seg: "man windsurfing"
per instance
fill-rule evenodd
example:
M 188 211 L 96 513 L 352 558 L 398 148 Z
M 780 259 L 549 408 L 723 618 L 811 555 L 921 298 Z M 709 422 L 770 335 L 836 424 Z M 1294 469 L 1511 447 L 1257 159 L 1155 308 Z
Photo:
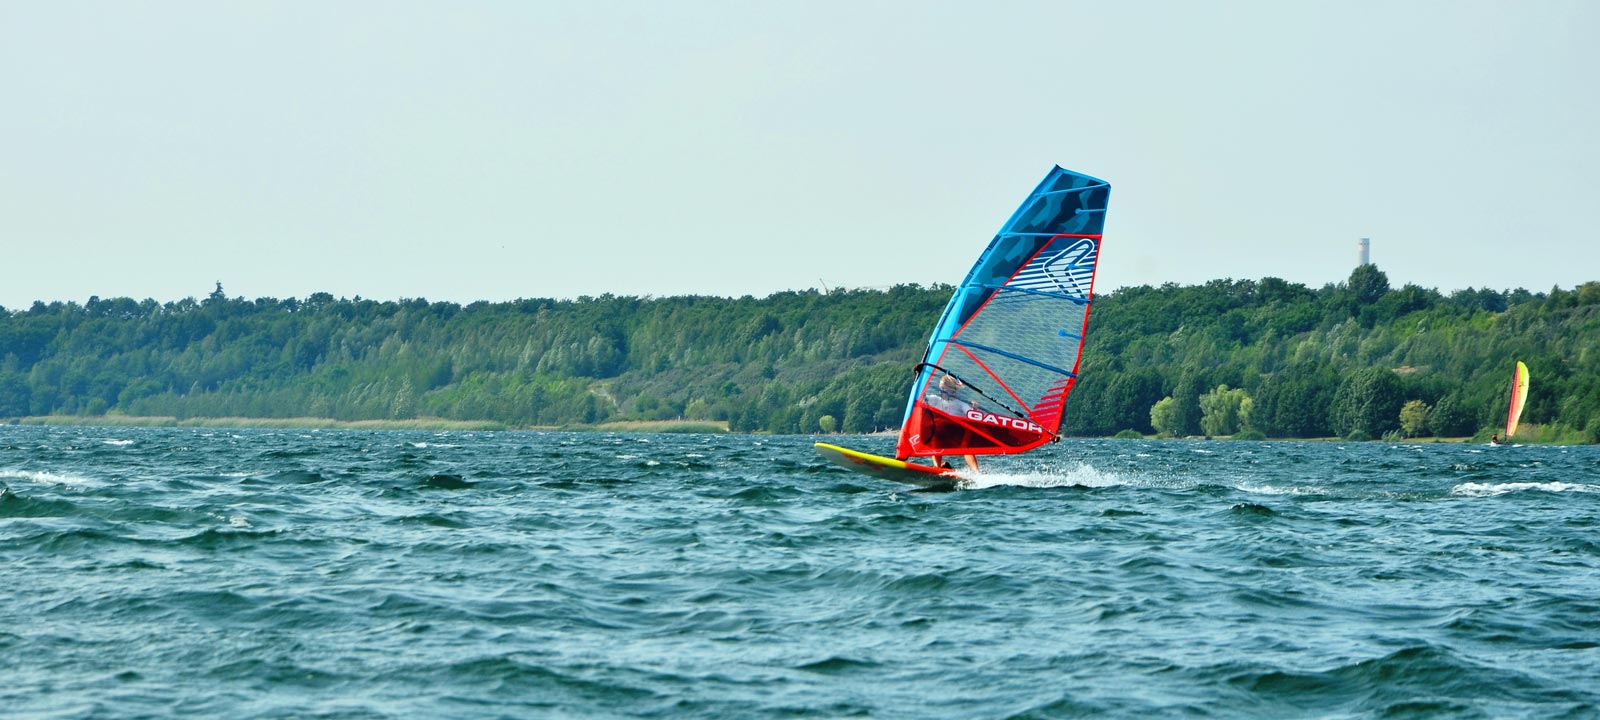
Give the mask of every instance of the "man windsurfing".
M 964 384 L 953 376 L 947 373 L 942 376 L 937 386 L 937 392 L 926 397 L 926 401 L 930 406 L 954 416 L 964 415 L 969 409 L 975 408 L 975 404 L 964 401 L 959 398 L 959 393 Z M 974 454 L 967 454 L 962 457 L 970 469 L 975 472 L 979 470 L 978 463 Z M 935 467 L 950 469 L 951 465 L 940 455 L 933 455 L 931 458 Z

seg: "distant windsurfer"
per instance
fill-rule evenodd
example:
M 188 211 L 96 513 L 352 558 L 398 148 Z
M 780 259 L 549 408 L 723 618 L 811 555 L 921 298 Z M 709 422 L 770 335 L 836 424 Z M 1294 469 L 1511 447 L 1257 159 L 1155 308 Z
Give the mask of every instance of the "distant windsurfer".
M 1491 437 L 1491 445 L 1498 445 L 1502 444 L 1499 439 L 1497 433 L 1493 433 Z
M 967 411 L 976 407 L 975 403 L 971 403 L 961 400 L 958 395 L 964 384 L 952 375 L 946 373 L 939 379 L 936 391 L 925 396 L 927 404 L 943 412 L 958 416 L 964 415 Z M 970 469 L 976 472 L 979 468 L 975 455 L 967 454 L 962 457 Z M 933 466 L 949 469 L 951 465 L 940 455 L 932 455 Z

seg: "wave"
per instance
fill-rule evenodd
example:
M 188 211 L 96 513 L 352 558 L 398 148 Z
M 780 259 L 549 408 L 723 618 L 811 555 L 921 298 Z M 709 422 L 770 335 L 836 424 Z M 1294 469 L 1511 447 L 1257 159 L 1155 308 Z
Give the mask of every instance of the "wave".
M 0 480 L 23 480 L 40 484 L 70 487 L 91 487 L 103 485 L 103 481 L 75 474 L 56 473 L 47 471 L 34 471 L 15 469 L 0 470 Z
M 1251 695 L 1254 701 L 1275 714 L 1300 715 L 1296 710 L 1311 707 L 1334 711 L 1378 710 L 1379 717 L 1403 717 L 1462 716 L 1470 708 L 1496 707 L 1501 710 L 1535 704 L 1560 703 L 1583 708 L 1573 693 L 1509 667 L 1488 664 L 1459 654 L 1446 647 L 1424 644 L 1404 648 L 1378 658 L 1350 661 L 1326 670 L 1259 668 L 1234 673 L 1225 679 L 1228 684 Z M 1489 716 L 1505 716 L 1505 712 L 1491 712 Z
M 1236 486 L 1239 491 L 1252 494 L 1269 495 L 1312 496 L 1328 494 L 1328 490 L 1324 488 L 1297 486 L 1277 486 L 1242 483 Z
M 0 484 L 0 518 L 70 517 L 80 512 L 79 506 L 66 500 L 46 498 L 42 499 L 26 497 L 18 495 L 4 484 Z M 17 536 L 11 536 L 7 542 L 15 542 Z
M 430 488 L 456 490 L 473 488 L 478 484 L 465 480 L 462 476 L 448 473 L 438 473 L 429 476 L 422 481 L 422 486 Z
M 823 659 L 796 665 L 795 669 L 808 672 L 829 675 L 847 674 L 861 671 L 870 670 L 879 666 L 877 662 L 849 657 L 834 655 Z
M 1600 492 L 1600 485 L 1559 482 L 1515 482 L 1511 483 L 1465 483 L 1457 485 L 1451 489 L 1450 494 L 1471 497 L 1488 497 L 1527 491 L 1537 491 L 1558 493 L 1563 492 L 1574 492 L 1587 493 Z

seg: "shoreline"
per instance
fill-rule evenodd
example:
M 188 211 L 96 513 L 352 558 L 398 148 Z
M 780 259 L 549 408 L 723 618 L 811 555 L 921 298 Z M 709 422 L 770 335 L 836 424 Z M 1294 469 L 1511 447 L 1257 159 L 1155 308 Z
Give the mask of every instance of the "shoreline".
M 634 432 L 641 433 L 727 433 L 727 423 L 718 421 L 669 420 L 665 421 L 619 421 L 588 425 L 558 426 L 516 426 L 494 421 L 464 421 L 439 418 L 421 418 L 402 420 L 368 420 L 346 421 L 329 418 L 303 417 L 290 418 L 200 417 L 182 419 L 170 416 L 135 416 L 121 415 L 69 416 L 54 415 L 13 418 L 0 418 L 1 425 L 108 427 L 178 427 L 234 429 L 312 429 L 367 430 L 498 431 Z
M 0 425 L 107 427 L 172 427 L 238 429 L 408 430 L 459 432 L 482 431 L 608 432 L 637 433 L 731 434 L 726 421 L 675 420 L 634 421 L 613 421 L 589 425 L 539 426 L 519 426 L 493 421 L 467 421 L 438 418 L 419 418 L 402 420 L 382 419 L 347 421 L 328 418 L 305 417 L 287 418 L 210 417 L 180 418 L 169 416 L 133 416 L 112 414 L 93 416 L 67 416 L 59 415 L 0 418 Z M 1475 436 L 1457 437 L 1419 437 L 1402 439 L 1397 442 L 1420 444 L 1473 444 Z M 1336 437 L 1315 438 L 1266 438 L 1240 441 L 1289 442 L 1382 442 L 1382 440 L 1354 441 Z M 1232 436 L 1194 436 L 1167 438 L 1144 436 L 1136 439 L 1159 441 L 1234 441 Z M 847 435 L 865 437 L 894 436 L 893 430 L 860 435 L 845 433 L 824 434 L 810 433 L 822 437 Z M 1084 437 L 1076 439 L 1120 439 L 1109 435 L 1103 438 Z M 1526 441 L 1518 444 L 1546 444 Z

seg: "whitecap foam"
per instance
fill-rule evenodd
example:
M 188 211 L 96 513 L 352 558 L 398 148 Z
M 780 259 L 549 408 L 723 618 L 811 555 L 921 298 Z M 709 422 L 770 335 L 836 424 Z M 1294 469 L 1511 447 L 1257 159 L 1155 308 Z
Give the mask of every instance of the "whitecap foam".
M 1235 486 L 1240 491 L 1252 494 L 1273 495 L 1312 495 L 1321 494 L 1327 491 L 1320 488 L 1290 486 L 1286 487 L 1246 484 L 1241 483 Z
M 410 445 L 415 448 L 421 449 L 432 448 L 456 448 L 461 446 L 457 444 L 441 443 L 433 443 L 422 441 L 424 442 L 411 442 Z
M 102 444 L 114 446 L 126 446 L 133 445 L 136 441 L 128 439 L 114 439 L 110 440 L 103 440 Z
M 1536 483 L 1521 482 L 1519 483 L 1464 483 L 1451 488 L 1451 494 L 1472 497 L 1488 497 L 1529 490 L 1548 492 L 1600 492 L 1600 486 L 1577 483 L 1553 482 Z
M 41 471 L 11 470 L 0 470 L 0 479 L 14 479 L 49 485 L 72 487 L 96 486 L 102 484 L 101 481 L 82 476 Z
M 1030 472 L 981 472 L 969 474 L 963 473 L 962 487 L 968 489 L 980 489 L 1002 486 L 1012 486 L 1041 488 L 1082 486 L 1087 487 L 1111 487 L 1129 484 L 1127 480 L 1115 473 L 1102 471 L 1087 464 L 1080 464 L 1076 467 L 1065 470 L 1044 469 Z

